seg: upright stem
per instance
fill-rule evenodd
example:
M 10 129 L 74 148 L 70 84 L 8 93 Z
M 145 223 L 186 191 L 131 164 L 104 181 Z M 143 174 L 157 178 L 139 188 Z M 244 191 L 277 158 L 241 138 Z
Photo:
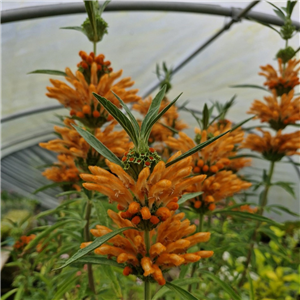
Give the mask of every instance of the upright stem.
M 258 230 L 260 226 L 260 223 L 257 223 L 256 227 L 251 238 L 251 242 L 247 256 L 245 264 L 245 267 L 242 274 L 241 279 L 237 287 L 241 287 L 244 283 L 244 279 L 245 281 L 247 271 L 251 260 L 252 254 L 256 239 Z M 263 196 L 260 204 L 260 208 L 258 212 L 259 215 L 263 215 L 264 209 L 267 204 L 267 200 L 269 189 L 271 185 L 271 181 L 273 174 L 274 170 L 275 162 L 272 161 L 269 169 L 267 181 L 265 185 L 264 195 Z
M 150 281 L 146 280 L 144 283 L 144 300 L 150 300 L 151 298 L 151 292 Z M 150 244 L 150 232 L 147 230 L 144 231 L 145 243 L 146 251 L 146 255 L 149 256 Z
M 84 237 L 86 242 L 89 242 L 90 240 L 89 223 L 92 205 L 91 204 L 91 200 L 88 199 L 87 201 L 86 208 L 85 216 L 86 224 L 84 230 Z M 93 273 L 91 264 L 87 264 L 88 277 L 89 287 L 95 295 L 95 289 Z
M 93 51 L 96 58 L 97 45 L 97 42 L 93 42 Z

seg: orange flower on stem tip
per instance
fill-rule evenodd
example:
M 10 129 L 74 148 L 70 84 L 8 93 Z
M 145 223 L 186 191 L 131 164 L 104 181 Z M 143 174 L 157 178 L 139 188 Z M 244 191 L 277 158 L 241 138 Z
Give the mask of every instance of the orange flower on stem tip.
M 242 148 L 247 148 L 257 152 L 262 153 L 263 157 L 271 161 L 279 161 L 285 156 L 299 155 L 300 154 L 299 150 L 300 146 L 300 131 L 295 132 L 287 134 L 282 134 L 281 130 L 277 131 L 276 135 L 274 136 L 271 135 L 270 132 L 257 128 L 257 130 L 261 132 L 262 136 L 257 135 L 252 133 L 248 135 L 246 141 L 242 144 Z
M 125 90 L 130 87 L 135 83 L 128 77 L 124 78 L 117 82 L 115 82 L 122 74 L 122 70 L 115 73 L 113 72 L 104 75 L 99 73 L 97 61 L 93 61 L 89 70 L 90 70 L 88 75 L 89 81 L 87 81 L 87 77 L 82 72 L 78 71 L 74 75 L 70 69 L 66 67 L 66 80 L 70 82 L 73 87 L 71 87 L 65 83 L 59 80 L 50 79 L 50 81 L 54 86 L 46 88 L 50 92 L 46 94 L 48 97 L 57 99 L 63 106 L 71 109 L 70 113 L 73 118 L 79 118 L 87 127 L 96 128 L 111 120 L 111 116 L 105 110 L 94 97 L 92 93 L 96 93 L 106 98 L 118 107 L 120 107 L 120 104 L 112 92 L 113 92 L 122 98 L 125 103 L 134 102 L 138 101 L 141 98 L 135 94 L 139 91 L 137 89 Z
M 46 143 L 40 143 L 39 145 L 44 148 L 48 150 L 68 155 L 74 158 L 79 159 L 83 159 L 87 165 L 96 165 L 101 158 L 98 152 L 95 151 L 81 136 L 72 126 L 76 123 L 70 119 L 65 119 L 64 122 L 66 126 L 64 127 L 55 126 L 54 129 L 61 137 L 61 139 L 52 140 Z M 124 130 L 114 132 L 113 130 L 116 124 L 112 123 L 102 130 L 98 128 L 96 129 L 94 134 L 96 138 L 100 141 L 117 156 L 121 157 L 125 151 L 129 149 L 133 145 L 129 141 L 127 134 Z
M 111 172 L 98 167 L 89 166 L 89 169 L 92 174 L 81 174 L 81 179 L 88 182 L 82 184 L 86 189 L 97 191 L 108 196 L 111 202 L 117 202 L 124 212 L 121 212 L 122 217 L 132 221 L 138 228 L 145 230 L 150 230 L 155 227 L 159 222 L 164 221 L 170 217 L 172 211 L 178 208 L 177 202 L 186 189 L 192 186 L 196 183 L 202 182 L 206 177 L 206 175 L 200 175 L 192 177 L 186 177 L 190 175 L 192 168 L 191 164 L 192 158 L 188 157 L 166 168 L 165 163 L 161 161 L 157 163 L 151 172 L 149 167 L 145 166 L 139 174 L 136 181 L 118 165 L 107 160 L 105 161 Z M 170 158 L 168 162 L 178 157 L 181 153 L 179 152 Z
M 265 66 L 260 67 L 263 72 L 260 72 L 259 75 L 265 76 L 268 80 L 263 84 L 267 86 L 270 90 L 275 89 L 278 96 L 289 93 L 294 87 L 300 84 L 298 73 L 300 69 L 299 64 L 300 60 L 294 59 L 289 60 L 285 69 L 281 59 L 282 58 L 278 58 L 278 62 L 279 72 L 278 72 L 269 64 Z
M 191 200 L 193 204 L 194 208 L 199 209 L 203 212 L 206 212 L 208 210 L 214 210 L 216 206 L 215 203 L 220 201 L 250 187 L 251 183 L 244 181 L 230 171 L 223 170 L 219 172 L 214 175 L 209 177 L 202 183 L 200 189 L 198 186 L 196 189 L 201 191 L 204 193 L 195 199 Z
M 204 250 L 191 253 L 187 253 L 188 249 L 199 243 L 207 242 L 210 237 L 210 232 L 201 232 L 194 234 L 196 227 L 195 225 L 190 225 L 190 221 L 184 218 L 184 213 L 175 214 L 173 211 L 170 216 L 166 221 L 150 232 L 151 240 L 149 249 L 149 253 L 146 253 L 146 248 L 144 232 L 133 230 L 125 230 L 122 235 L 118 235 L 111 239 L 106 243 L 94 250 L 95 254 L 102 255 L 107 255 L 109 258 L 116 257 L 117 262 L 125 265 L 123 273 L 126 276 L 133 274 L 144 280 L 150 280 L 155 281 L 162 286 L 166 282 L 163 276 L 163 272 L 171 268 L 199 261 L 202 258 L 207 258 L 213 256 L 213 251 L 208 251 Z M 109 216 L 118 227 L 121 228 L 132 226 L 130 221 L 122 218 L 120 213 L 118 214 L 108 209 Z M 100 237 L 112 231 L 112 230 L 104 226 L 97 225 L 95 229 L 91 229 L 91 233 L 96 237 Z M 82 249 L 91 243 L 90 242 L 80 244 Z
M 239 128 L 223 136 L 209 145 L 192 155 L 194 164 L 193 173 L 204 173 L 210 176 L 223 169 L 231 169 L 229 157 L 236 155 L 237 147 L 244 139 L 244 134 L 243 129 Z M 217 136 L 231 129 L 233 125 L 229 122 L 225 122 L 223 125 L 217 122 L 213 124 L 206 130 L 195 129 L 196 139 L 199 144 L 205 142 L 211 137 Z M 166 143 L 170 148 L 182 151 L 183 153 L 196 146 L 195 142 L 183 132 L 179 132 L 179 138 L 169 137 Z M 240 166 L 242 166 L 243 159 L 241 159 Z M 244 165 L 246 165 L 245 161 Z
M 280 101 L 277 100 L 277 96 L 276 91 L 273 91 L 273 96 L 264 97 L 265 103 L 261 101 L 257 100 L 254 101 L 248 113 L 252 114 L 256 114 L 256 118 L 262 122 L 268 122 L 273 129 L 277 130 L 284 129 L 287 125 L 295 123 L 300 120 L 300 97 L 294 98 L 294 90 L 292 90 L 287 94 L 282 94 Z
M 16 249 L 20 249 L 24 247 L 32 240 L 37 236 L 33 234 L 29 235 L 31 236 L 24 236 L 26 235 L 21 236 L 19 240 L 15 242 L 14 247 Z

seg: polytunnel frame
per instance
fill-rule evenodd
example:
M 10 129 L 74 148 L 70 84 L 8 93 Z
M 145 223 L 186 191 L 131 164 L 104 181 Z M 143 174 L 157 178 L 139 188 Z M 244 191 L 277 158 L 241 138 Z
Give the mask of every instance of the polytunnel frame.
M 212 36 L 196 50 L 181 61 L 172 69 L 172 76 L 189 62 L 223 33 L 230 29 L 233 24 L 239 22 L 244 18 L 248 20 L 252 20 L 280 26 L 284 24 L 280 18 L 275 16 L 263 13 L 250 11 L 254 6 L 261 1 L 253 1 L 243 9 L 233 7 L 227 8 L 217 5 L 204 4 L 200 3 L 176 2 L 162 2 L 140 1 L 116 1 L 109 3 L 105 10 L 106 12 L 117 11 L 170 11 L 175 12 L 208 14 L 231 17 L 231 20 L 224 25 L 221 29 Z M 65 3 L 63 4 L 58 4 L 30 7 L 19 9 L 5 10 L 1 12 L 1 24 L 12 22 L 38 18 L 81 13 L 86 13 L 84 3 Z M 1 119 L 1 123 L 3 123 L 33 114 L 59 109 L 64 107 L 61 105 L 52 105 L 35 109 L 31 109 L 6 116 Z M 143 94 L 142 98 L 146 97 L 152 93 L 159 86 L 160 82 L 156 80 L 150 86 Z M 5 145 L 2 150 L 21 143 L 25 141 L 24 138 Z M 300 23 L 293 21 L 293 24 L 298 31 L 300 28 Z M 25 139 L 26 141 L 38 138 L 39 134 Z M 293 165 L 300 179 L 300 171 L 294 163 Z M 287 157 L 290 162 L 293 162 L 292 158 Z M 105 1 L 98 1 L 103 4 Z M 45 132 L 42 136 L 45 137 Z M 10 155 L 11 153 L 6 154 Z

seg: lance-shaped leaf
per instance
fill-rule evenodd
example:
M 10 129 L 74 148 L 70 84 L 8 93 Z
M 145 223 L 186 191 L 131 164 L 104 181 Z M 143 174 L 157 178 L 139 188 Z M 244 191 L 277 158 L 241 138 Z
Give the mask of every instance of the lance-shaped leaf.
M 232 132 L 243 125 L 244 124 L 246 123 L 255 117 L 256 116 L 253 116 L 249 118 L 243 121 L 242 121 L 234 126 L 231 130 L 230 128 L 230 132 Z
M 166 89 L 166 84 L 158 93 L 152 101 L 152 102 L 146 115 L 142 123 L 141 128 L 141 136 L 146 136 L 147 129 L 150 122 L 153 117 L 153 116 L 157 115 L 158 112 L 161 104 L 161 102 L 165 95 Z
M 213 280 L 216 283 L 222 287 L 224 291 L 225 292 L 234 300 L 241 300 L 241 297 L 238 295 L 236 293 L 232 288 L 231 286 L 230 286 L 222 280 L 211 273 L 203 270 L 201 273 Z
M 145 136 L 145 140 L 149 141 L 148 140 L 151 132 L 151 130 L 154 125 L 169 109 L 174 105 L 181 95 L 181 94 L 178 96 L 170 103 L 158 114 L 153 116 L 149 121 L 149 123 L 146 129 Z
M 96 1 L 84 1 L 86 11 L 88 15 L 92 29 L 94 34 L 95 40 L 96 40 L 98 35 L 97 32 L 96 16 L 97 10 L 96 12 L 96 7 L 94 3 Z M 98 0 L 97 3 L 98 5 Z
M 188 200 L 192 199 L 202 194 L 204 192 L 196 192 L 194 193 L 184 194 L 178 201 L 177 203 L 180 205 L 187 201 Z
M 73 125 L 73 126 L 81 136 L 85 139 L 88 144 L 92 147 L 99 153 L 110 161 L 114 163 L 119 165 L 119 166 L 123 167 L 123 164 L 121 160 L 103 144 L 93 135 L 87 131 L 77 126 Z
M 268 205 L 267 208 L 269 208 L 274 211 L 275 211 L 274 208 L 280 210 L 284 211 L 284 212 L 297 217 L 300 217 L 300 215 L 298 213 L 294 212 L 293 212 L 287 208 L 283 206 L 274 204 L 270 205 Z
M 166 282 L 165 286 L 169 288 L 171 290 L 177 293 L 182 299 L 189 300 L 196 300 L 198 299 L 186 290 L 176 285 L 169 282 Z
M 42 74 L 55 75 L 62 76 L 66 77 L 68 75 L 65 72 L 57 70 L 42 69 L 38 69 L 40 70 L 36 70 L 28 73 L 26 74 Z
M 175 159 L 166 164 L 166 167 L 168 167 L 173 164 L 195 153 L 212 143 L 221 137 L 230 132 L 231 131 L 226 131 L 226 132 L 219 135 L 213 138 L 209 139 L 209 140 L 198 145 L 186 152 L 181 155 Z
M 85 256 L 75 261 L 78 263 L 86 263 L 103 265 L 107 265 L 120 268 L 124 268 L 125 266 L 124 264 L 120 264 L 116 262 L 117 261 L 110 259 L 105 258 L 107 257 L 93 256 Z
M 258 85 L 248 84 L 244 84 L 240 85 L 233 85 L 229 87 L 236 88 L 254 88 L 259 89 L 270 92 L 271 94 L 271 91 L 266 88 L 263 87 Z
M 125 110 L 128 115 L 135 130 L 136 136 L 139 137 L 140 129 L 140 127 L 137 121 L 131 112 L 131 111 L 128 106 L 124 103 L 120 97 L 112 91 L 111 91 L 121 104 L 122 106 Z
M 105 98 L 95 93 L 93 93 L 94 96 L 103 106 L 119 123 L 127 133 L 130 137 L 135 145 L 136 147 L 138 143 L 138 137 L 131 122 L 130 121 L 116 106 Z
M 101 237 L 96 238 L 91 244 L 84 248 L 77 251 L 71 258 L 67 260 L 64 265 L 63 265 L 58 268 L 57 268 L 53 270 L 58 270 L 64 268 L 74 262 L 78 260 L 90 252 L 101 246 L 103 244 L 115 236 L 123 232 L 123 231 L 130 230 L 130 229 L 137 230 L 137 228 L 133 227 L 124 227 L 126 228 L 121 228 L 112 232 L 109 233 Z

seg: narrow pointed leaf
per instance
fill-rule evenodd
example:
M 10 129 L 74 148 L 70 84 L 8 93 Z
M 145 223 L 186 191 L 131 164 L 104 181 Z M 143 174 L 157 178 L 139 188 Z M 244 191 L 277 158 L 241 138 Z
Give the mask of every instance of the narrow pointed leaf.
M 300 215 L 298 213 L 294 212 L 293 212 L 287 208 L 283 206 L 274 204 L 273 205 L 269 205 L 266 207 L 273 209 L 273 208 L 284 211 L 284 212 L 294 216 L 299 217 Z
M 166 84 L 158 93 L 152 101 L 152 102 L 146 115 L 142 123 L 141 128 L 141 136 L 146 136 L 146 130 L 149 126 L 149 124 L 153 116 L 157 115 L 158 112 L 161 104 L 161 102 L 165 95 L 166 89 Z
M 53 225 L 48 227 L 46 230 L 39 234 L 32 240 L 29 243 L 25 248 L 24 250 L 26 251 L 33 247 L 37 246 L 39 242 L 43 239 L 48 237 L 56 228 L 63 226 L 68 223 L 73 222 L 74 222 L 74 219 L 69 219 L 67 220 L 61 221 L 56 223 Z
M 255 117 L 253 116 L 239 123 L 233 127 L 230 131 L 231 132 L 232 132 L 243 125 L 244 124 L 248 122 L 249 121 Z
M 124 268 L 125 266 L 124 264 L 120 264 L 115 261 L 116 260 L 108 259 L 107 257 L 93 256 L 85 256 L 75 261 L 78 263 L 86 263 L 102 265 L 106 265 L 120 268 Z
M 281 227 L 282 225 L 273 220 L 270 219 L 259 215 L 258 214 L 254 214 L 247 212 L 235 211 L 229 210 L 225 209 L 227 210 L 216 210 L 215 209 L 214 214 L 220 213 L 221 214 L 225 214 L 238 217 L 245 219 L 251 219 L 256 221 L 265 222 L 274 225 L 278 227 Z
M 106 210 L 103 205 L 102 201 L 100 200 L 93 199 L 92 203 L 93 203 L 94 208 L 95 208 L 98 219 L 99 223 L 107 227 L 109 226 L 108 221 Z
M 87 131 L 77 126 L 73 125 L 73 126 L 82 137 L 86 140 L 88 144 L 92 147 L 99 153 L 110 161 L 117 164 L 122 167 L 123 167 L 123 164 L 121 160 L 103 144 L 93 135 Z
M 256 22 L 264 26 L 268 27 L 276 32 L 281 36 L 281 33 L 273 27 L 272 26 L 268 24 L 257 20 L 252 18 L 248 17 L 248 19 Z
M 161 122 L 157 123 L 163 126 L 168 129 L 175 134 L 178 134 L 180 132 L 178 130 L 174 129 L 174 128 L 167 125 L 163 123 L 159 123 Z
M 201 271 L 201 273 L 213 280 L 216 283 L 222 287 L 224 291 L 225 292 L 234 300 L 241 300 L 241 297 L 233 290 L 231 286 L 230 286 L 222 280 L 211 273 L 206 271 Z
M 286 19 L 286 17 L 282 10 L 278 7 L 272 3 L 267 1 L 267 3 L 268 3 L 274 7 L 276 9 L 272 10 L 277 14 L 277 16 L 283 20 L 284 22 Z
M 263 158 L 257 155 L 251 154 L 241 154 L 239 155 L 238 155 L 230 157 L 228 158 L 231 159 L 246 158 L 252 158 L 263 159 Z
M 177 293 L 182 299 L 189 300 L 198 300 L 198 299 L 186 290 L 176 285 L 169 282 L 166 282 L 165 286 L 171 290 Z
M 18 291 L 18 288 L 14 288 L 16 289 L 11 290 L 5 294 L 1 296 L 1 300 L 6 300 L 7 299 L 12 295 Z
M 166 164 L 166 167 L 168 167 L 173 164 L 193 154 L 197 152 L 208 145 L 212 143 L 221 137 L 230 132 L 231 131 L 226 131 L 226 132 L 219 135 L 213 138 L 212 138 L 205 142 L 198 145 L 186 152 L 181 155 L 175 159 Z
M 117 120 L 130 137 L 135 145 L 137 145 L 138 141 L 138 137 L 137 137 L 133 126 L 128 118 L 112 103 L 105 98 L 95 93 L 93 93 L 94 96 L 113 117 Z
M 27 73 L 28 74 L 42 74 L 55 75 L 62 76 L 66 77 L 68 75 L 65 72 L 56 70 L 40 69 L 38 70 L 37 70 Z
M 32 193 L 35 194 L 36 194 L 44 190 L 51 188 L 53 188 L 65 185 L 74 184 L 74 182 L 57 182 L 47 185 L 45 185 L 40 188 L 39 188 Z
M 252 279 L 249 270 L 247 273 L 247 276 L 250 288 L 249 289 L 249 293 L 250 299 L 248 300 L 255 300 L 255 293 Z
M 103 244 L 115 236 L 123 232 L 123 231 L 130 230 L 130 229 L 137 230 L 135 227 L 124 227 L 126 228 L 121 228 L 112 232 L 109 233 L 101 237 L 96 238 L 91 244 L 84 248 L 79 250 L 69 259 L 63 265 L 58 268 L 57 268 L 53 270 L 58 270 L 64 268 L 74 262 L 81 258 L 90 252 L 101 246 Z
M 102 269 L 106 275 L 109 279 L 112 285 L 112 286 L 117 298 L 119 299 L 123 299 L 122 294 L 122 292 L 119 281 L 118 281 L 117 277 L 112 269 L 113 268 L 109 265 L 106 265 L 102 266 Z
M 69 26 L 67 27 L 60 27 L 60 29 L 75 30 L 81 32 L 85 34 L 85 32 L 82 27 L 78 26 Z
M 276 185 L 281 187 L 289 193 L 289 194 L 293 196 L 293 198 L 297 197 L 295 195 L 295 193 L 292 187 L 291 188 L 291 184 L 287 182 L 283 182 L 279 181 L 278 182 L 272 183 L 272 185 Z
M 90 22 L 91 25 L 93 30 L 94 36 L 95 37 L 97 37 L 97 29 L 96 20 L 95 7 L 93 1 L 89 1 L 85 0 L 84 2 L 86 11 L 88 15 Z
M 107 6 L 107 5 L 112 1 L 108 0 L 104 2 L 99 11 L 100 17 L 101 15 Z
M 169 109 L 174 105 L 181 95 L 181 94 L 178 96 L 170 103 L 158 114 L 155 116 L 154 114 L 153 116 L 149 121 L 149 125 L 147 126 L 145 134 L 147 138 L 146 139 L 149 137 L 151 130 L 154 125 Z
M 234 88 L 254 88 L 259 89 L 270 92 L 270 93 L 272 92 L 268 90 L 268 89 L 261 86 L 249 84 L 243 84 L 241 85 L 233 85 L 229 87 Z
M 203 116 L 202 121 L 203 125 L 203 129 L 207 129 L 209 121 L 210 115 L 210 114 L 207 104 L 205 103 L 203 110 Z
M 184 194 L 178 201 L 177 203 L 180 205 L 187 201 L 188 200 L 192 199 L 202 194 L 204 192 L 196 192 L 194 193 Z
M 137 121 L 131 112 L 131 111 L 128 106 L 124 103 L 120 97 L 112 91 L 112 92 L 119 101 L 120 102 L 122 106 L 125 110 L 128 115 L 135 130 L 137 138 L 139 136 L 140 128 L 140 127 Z

